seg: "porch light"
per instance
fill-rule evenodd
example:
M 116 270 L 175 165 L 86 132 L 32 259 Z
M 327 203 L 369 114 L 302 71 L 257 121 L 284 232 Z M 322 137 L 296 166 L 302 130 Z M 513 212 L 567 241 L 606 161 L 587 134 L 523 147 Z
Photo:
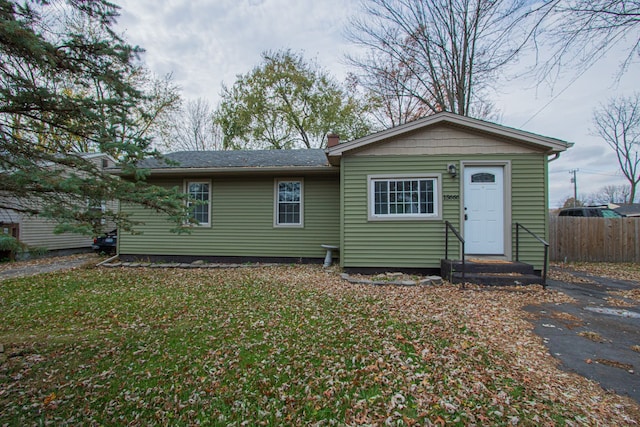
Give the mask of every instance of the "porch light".
M 458 172 L 457 169 L 456 165 L 452 163 L 453 164 L 448 164 L 447 169 L 448 172 L 451 176 L 451 178 L 455 178 L 456 177 Z

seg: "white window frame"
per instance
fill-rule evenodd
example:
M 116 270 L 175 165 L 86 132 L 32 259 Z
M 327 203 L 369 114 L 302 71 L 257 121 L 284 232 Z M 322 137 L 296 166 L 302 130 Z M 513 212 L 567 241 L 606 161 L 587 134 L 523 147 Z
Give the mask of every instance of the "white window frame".
M 300 228 L 304 227 L 304 178 L 276 178 L 274 181 L 274 215 L 273 226 L 279 228 Z M 279 207 L 280 209 L 279 198 L 279 184 L 285 182 L 300 182 L 299 221 L 298 223 L 280 223 L 279 218 L 280 214 Z
M 212 221 L 211 211 L 212 199 L 212 183 L 211 179 L 184 179 L 184 193 L 189 195 L 189 185 L 193 183 L 204 184 L 208 184 L 208 201 L 207 205 L 208 221 L 207 223 L 202 222 L 195 224 L 190 224 L 194 226 L 205 227 L 211 227 Z M 190 216 L 191 219 L 191 213 Z
M 91 199 L 87 199 L 87 205 L 89 210 L 99 210 L 101 213 L 103 215 L 106 213 L 106 205 L 105 201 L 100 201 L 100 205 L 92 203 Z M 105 225 L 106 223 L 106 219 L 102 216 L 100 220 L 100 225 Z
M 367 175 L 367 190 L 368 198 L 367 202 L 368 216 L 368 221 L 402 221 L 407 220 L 411 221 L 422 220 L 440 220 L 442 217 L 442 174 L 393 174 Z M 434 180 L 433 190 L 434 194 L 433 201 L 434 204 L 433 213 L 421 214 L 422 213 L 412 214 L 375 214 L 375 182 L 384 181 L 407 181 L 410 180 Z

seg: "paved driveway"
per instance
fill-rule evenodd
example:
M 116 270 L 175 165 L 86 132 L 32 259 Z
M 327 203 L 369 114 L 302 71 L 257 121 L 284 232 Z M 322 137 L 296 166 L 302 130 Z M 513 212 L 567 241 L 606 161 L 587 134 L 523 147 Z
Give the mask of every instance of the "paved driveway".
M 525 309 L 535 315 L 535 332 L 543 338 L 551 354 L 561 361 L 561 368 L 575 372 L 599 383 L 605 389 L 614 391 L 619 394 L 628 396 L 640 403 L 640 306 L 637 301 L 623 298 L 613 292 L 640 288 L 637 283 L 596 277 L 573 271 L 573 275 L 591 283 L 568 283 L 549 280 L 549 288 L 563 292 L 574 298 L 577 302 L 566 304 L 548 304 L 541 306 L 530 306 Z

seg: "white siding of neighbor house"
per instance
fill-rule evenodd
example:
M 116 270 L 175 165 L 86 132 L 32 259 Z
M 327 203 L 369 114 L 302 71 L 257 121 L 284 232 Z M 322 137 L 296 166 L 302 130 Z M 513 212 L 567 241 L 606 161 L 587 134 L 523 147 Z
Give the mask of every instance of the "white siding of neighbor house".
M 14 223 L 19 224 L 19 234 L 18 239 L 23 243 L 31 247 L 36 247 L 45 248 L 50 251 L 57 250 L 89 248 L 93 241 L 93 237 L 91 236 L 68 232 L 59 234 L 54 233 L 56 222 L 52 220 L 36 216 L 30 216 L 24 215 L 8 210 L 0 210 L 0 222 L 5 224 Z M 118 211 L 118 206 L 117 202 L 110 202 L 107 207 L 114 211 Z M 105 224 L 103 227 L 104 231 L 109 231 L 116 226 L 113 224 Z
M 81 234 L 71 233 L 54 234 L 55 222 L 45 219 L 37 217 L 24 217 L 20 224 L 20 241 L 32 247 L 44 247 L 49 250 L 75 249 L 80 248 L 89 248 L 92 242 L 92 238 Z
M 19 224 L 19 234 L 18 239 L 23 243 L 31 247 L 45 248 L 50 251 L 57 250 L 89 248 L 93 241 L 93 237 L 75 233 L 65 233 L 57 234 L 53 232 L 56 225 L 55 221 L 36 216 L 25 215 L 11 210 L 2 209 L 0 212 L 0 223 L 15 223 Z M 89 159 L 99 167 L 113 167 L 115 164 L 110 157 L 103 155 L 91 155 Z M 118 208 L 118 201 L 110 201 L 107 206 L 110 209 L 117 212 Z M 112 224 L 105 224 L 104 230 L 108 231 L 116 227 Z M 106 160 L 106 165 L 102 162 Z

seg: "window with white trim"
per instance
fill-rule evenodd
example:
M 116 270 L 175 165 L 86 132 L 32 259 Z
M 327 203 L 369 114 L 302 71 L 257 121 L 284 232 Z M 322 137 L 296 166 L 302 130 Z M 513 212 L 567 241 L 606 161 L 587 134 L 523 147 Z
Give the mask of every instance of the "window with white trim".
M 185 181 L 186 192 L 190 198 L 188 202 L 189 216 L 197 221 L 199 226 L 208 226 L 211 224 L 210 217 L 211 182 L 209 180 L 201 181 L 194 181 Z
M 281 179 L 275 181 L 275 226 L 295 226 L 299 227 L 303 226 L 303 181 L 300 179 L 293 180 Z
M 87 202 L 90 214 L 93 220 L 97 223 L 99 218 L 100 225 L 106 225 L 106 220 L 104 216 L 107 210 L 105 202 L 93 199 L 89 199 Z
M 400 177 L 369 177 L 369 215 L 370 219 L 390 219 L 433 218 L 439 216 L 438 203 L 438 177 L 398 176 Z

